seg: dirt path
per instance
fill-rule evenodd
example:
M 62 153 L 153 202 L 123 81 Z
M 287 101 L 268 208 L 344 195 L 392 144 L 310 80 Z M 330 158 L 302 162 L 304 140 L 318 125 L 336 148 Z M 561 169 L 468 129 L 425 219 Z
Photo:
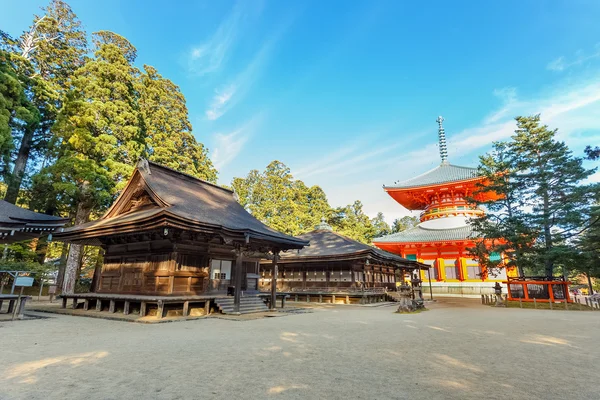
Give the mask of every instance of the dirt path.
M 600 399 L 600 385 L 597 362 L 600 358 L 600 313 L 509 309 L 495 309 L 481 306 L 471 300 L 451 299 L 439 302 L 429 311 L 412 315 L 393 314 L 394 307 L 375 307 L 336 306 L 317 308 L 311 313 L 246 321 L 211 319 L 154 325 L 148 325 L 57 315 L 44 319 L 0 323 L 0 399 L 232 399 L 236 398 L 327 399 L 560 399 L 565 398 Z

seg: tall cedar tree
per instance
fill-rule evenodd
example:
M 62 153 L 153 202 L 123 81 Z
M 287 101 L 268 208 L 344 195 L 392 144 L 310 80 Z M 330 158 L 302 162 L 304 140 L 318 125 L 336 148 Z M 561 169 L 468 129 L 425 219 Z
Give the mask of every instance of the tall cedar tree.
M 93 210 L 101 209 L 109 205 L 117 191 L 121 189 L 132 172 L 133 167 L 144 151 L 144 140 L 138 112 L 136 84 L 140 73 L 132 64 L 135 59 L 135 48 L 124 38 L 111 32 L 101 31 L 92 36 L 96 47 L 95 58 L 90 60 L 74 74 L 71 87 L 54 128 L 56 139 L 54 146 L 56 162 L 42 171 L 40 182 L 51 182 L 56 195 L 63 197 L 61 202 L 72 205 L 75 210 L 75 225 L 87 222 Z M 63 285 L 63 292 L 72 294 L 82 254 L 82 245 L 70 245 Z
M 207 149 L 192 136 L 192 127 L 189 121 L 185 98 L 177 85 L 161 76 L 154 67 L 145 65 L 140 84 L 139 108 L 143 125 L 147 157 L 151 160 L 172 168 L 211 182 L 216 182 L 217 172 L 208 156 Z
M 546 276 L 551 277 L 557 265 L 574 258 L 575 247 L 569 244 L 590 222 L 592 206 L 598 185 L 581 183 L 595 171 L 586 169 L 582 165 L 583 159 L 573 155 L 564 142 L 556 141 L 556 131 L 540 124 L 540 116 L 516 117 L 517 128 L 510 142 L 495 145 L 496 153 L 483 158 L 481 169 L 491 182 L 490 186 L 479 190 L 494 192 L 504 198 L 487 204 L 491 215 L 483 219 L 483 223 L 475 222 L 475 228 L 482 236 L 492 242 L 492 247 L 488 252 L 496 250 L 515 251 L 510 261 L 520 267 L 529 266 L 534 270 L 542 267 Z M 476 252 L 487 252 L 480 245 Z M 501 244 L 498 238 L 504 238 L 507 243 Z
M 11 54 L 0 49 L 0 173 L 5 182 L 10 174 L 10 165 L 11 155 L 14 149 L 13 133 L 33 130 L 39 123 L 40 117 L 38 109 L 32 101 L 28 98 L 27 92 L 31 90 L 31 79 L 22 74 L 22 69 L 15 65 L 15 61 Z
M 61 107 L 64 94 L 64 88 L 68 87 L 68 81 L 76 69 L 82 65 L 87 48 L 86 36 L 77 17 L 66 3 L 60 0 L 52 0 L 41 16 L 35 16 L 32 26 L 16 41 L 3 34 L 4 47 L 10 49 L 14 57 L 20 58 L 21 74 L 27 77 L 31 90 L 26 91 L 29 99 L 37 108 L 39 117 L 36 124 L 27 124 L 20 129 L 13 129 L 12 134 L 17 151 L 11 155 L 12 172 L 5 174 L 5 183 L 7 183 L 6 201 L 15 203 L 24 179 L 31 156 L 44 151 L 51 136 L 51 128 L 55 121 L 57 110 Z

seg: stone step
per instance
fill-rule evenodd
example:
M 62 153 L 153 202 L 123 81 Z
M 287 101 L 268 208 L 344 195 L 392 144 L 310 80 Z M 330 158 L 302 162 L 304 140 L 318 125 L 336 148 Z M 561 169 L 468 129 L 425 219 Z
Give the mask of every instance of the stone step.
M 264 299 L 263 301 L 262 299 L 257 297 L 252 297 L 254 298 L 241 298 L 240 302 L 243 303 L 264 303 Z M 229 303 L 233 304 L 235 298 L 231 297 L 227 297 L 229 298 L 219 298 L 215 300 L 217 301 L 224 304 Z
M 259 312 L 264 312 L 269 310 L 263 300 L 257 297 L 247 297 L 240 299 L 240 305 L 239 314 L 245 314 Z M 234 300 L 232 296 L 227 298 L 223 298 L 215 299 L 215 302 L 220 311 L 224 314 L 230 314 L 234 313 Z

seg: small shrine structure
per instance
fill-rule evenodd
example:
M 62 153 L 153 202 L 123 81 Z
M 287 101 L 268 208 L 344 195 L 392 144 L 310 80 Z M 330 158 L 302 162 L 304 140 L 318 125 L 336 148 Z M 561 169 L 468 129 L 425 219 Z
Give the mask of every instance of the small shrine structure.
M 129 313 L 130 307 L 138 307 L 140 315 L 146 315 L 147 305 L 156 305 L 160 319 L 166 306 L 183 308 L 183 316 L 187 315 L 191 303 L 203 303 L 207 312 L 213 299 L 222 312 L 240 313 L 266 310 L 264 303 L 251 296 L 258 293 L 258 264 L 260 259 L 269 258 L 275 270 L 281 251 L 302 249 L 309 242 L 279 232 L 263 224 L 246 211 L 237 201 L 233 191 L 146 160 L 140 160 L 125 188 L 103 217 L 98 220 L 69 228 L 55 235 L 57 239 L 72 243 L 100 246 L 104 251 L 104 261 L 99 272 L 98 284 L 91 293 L 62 295 L 65 307 L 67 298 L 73 299 L 73 307 L 77 307 L 78 299 L 84 299 L 84 309 L 95 305 L 99 311 L 108 306 L 111 312 L 122 305 L 125 314 Z M 276 279 L 273 283 L 271 306 L 275 307 Z
M 402 283 L 416 271 L 427 266 L 414 260 L 408 260 L 397 255 L 365 244 L 349 238 L 333 231 L 332 227 L 323 220 L 313 231 L 296 236 L 298 239 L 309 242 L 309 246 L 297 251 L 282 253 L 276 277 L 278 291 L 289 294 L 291 300 L 302 301 L 341 303 L 359 303 L 381 301 L 387 297 L 386 293 L 396 290 L 397 282 Z M 273 271 L 271 263 L 263 261 L 260 267 L 260 287 L 267 289 L 272 283 Z
M 445 131 L 442 124 L 444 120 L 440 115 L 437 120 L 441 163 L 433 169 L 413 178 L 384 187 L 385 191 L 397 202 L 410 211 L 421 210 L 420 222 L 416 227 L 400 232 L 374 239 L 374 245 L 382 249 L 412 260 L 417 260 L 429 265 L 429 269 L 422 272 L 421 277 L 423 281 L 431 280 L 434 292 L 452 295 L 477 295 L 493 292 L 493 283 L 507 281 L 507 271 L 503 269 L 497 274 L 491 274 L 476 260 L 472 258 L 467 249 L 475 246 L 477 234 L 468 223 L 469 219 L 484 216 L 484 211 L 466 200 L 473 197 L 482 200 L 494 197 L 489 193 L 477 193 L 480 184 L 485 184 L 484 178 L 479 176 L 476 168 L 453 165 L 449 163 L 448 158 Z M 492 259 L 501 260 L 502 254 L 493 254 Z M 509 269 L 508 276 L 516 275 L 516 271 Z
M 35 212 L 25 209 L 3 200 L 0 200 L 0 244 L 8 244 L 26 240 L 30 240 L 45 235 L 51 236 L 53 232 L 62 227 L 68 222 L 68 219 Z

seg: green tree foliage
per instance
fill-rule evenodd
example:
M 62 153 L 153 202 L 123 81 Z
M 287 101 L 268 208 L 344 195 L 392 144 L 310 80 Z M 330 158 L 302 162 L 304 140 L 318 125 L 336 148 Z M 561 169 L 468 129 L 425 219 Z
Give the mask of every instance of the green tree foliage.
M 534 261 L 527 257 L 536 233 L 528 222 L 528 216 L 527 212 L 528 202 L 525 193 L 527 186 L 524 180 L 519 178 L 519 154 L 513 151 L 509 143 L 495 142 L 492 151 L 480 158 L 479 174 L 485 178 L 485 183 L 478 187 L 478 192 L 487 200 L 478 202 L 488 210 L 485 216 L 472 220 L 471 224 L 474 230 L 481 233 L 482 238 L 471 251 L 489 271 L 499 270 L 504 262 L 506 267 L 518 267 L 520 276 L 524 276 L 524 267 L 532 267 L 528 262 Z M 505 261 L 497 257 L 489 257 L 493 254 L 505 254 Z
M 307 187 L 301 180 L 295 180 L 288 167 L 278 161 L 272 161 L 262 173 L 256 170 L 250 171 L 246 178 L 233 178 L 232 186 L 238 197 L 241 205 L 258 219 L 273 228 L 291 235 L 295 235 L 312 230 L 319 222 L 322 217 L 327 218 L 331 211 L 324 192 L 319 186 Z
M 211 161 L 208 157 L 208 152 L 204 146 L 196 140 L 192 134 L 192 127 L 189 121 L 185 98 L 177 85 L 161 76 L 154 67 L 144 65 L 145 73 L 141 75 L 139 106 L 145 137 L 146 152 L 149 160 L 157 162 L 161 164 L 211 182 L 216 182 L 217 173 Z
M 397 219 L 393 221 L 391 229 L 391 233 L 395 233 L 404 231 L 412 228 L 419 224 L 419 218 L 412 216 L 404 216 L 404 217 Z
M 272 161 L 263 172 L 256 170 L 251 170 L 245 178 L 233 178 L 232 186 L 239 199 L 241 205 L 258 219 L 269 226 L 282 232 L 292 235 L 296 235 L 313 230 L 323 217 L 332 226 L 335 231 L 346 236 L 364 243 L 370 243 L 379 232 L 389 232 L 390 229 L 381 213 L 372 221 L 364 212 L 360 200 L 344 207 L 331 208 L 324 192 L 319 186 L 308 187 L 300 180 L 296 180 L 287 166 L 278 161 Z
M 86 34 L 81 27 L 81 23 L 68 5 L 60 0 L 53 0 L 44 10 L 44 15 L 35 16 L 32 26 L 17 41 L 3 34 L 3 46 L 10 51 L 13 59 L 18 59 L 19 72 L 26 80 L 28 89 L 26 92 L 30 102 L 38 109 L 38 117 L 35 124 L 27 124 L 21 129 L 13 129 L 12 136 L 16 151 L 11 154 L 12 171 L 5 174 L 5 180 L 8 185 L 5 200 L 15 203 L 27 171 L 29 161 L 32 156 L 44 155 L 47 144 L 51 137 L 51 128 L 54 123 L 57 111 L 61 106 L 68 81 L 76 69 L 82 65 L 87 48 Z
M 334 214 L 331 221 L 331 224 L 336 231 L 348 237 L 366 244 L 370 244 L 372 240 L 377 234 L 377 230 L 373 225 L 368 216 L 364 213 L 362 203 L 357 200 L 353 204 L 343 207 L 339 207 L 334 210 Z
M 6 51 L 0 50 L 0 172 L 2 177 L 6 181 L 10 174 L 10 168 L 11 156 L 14 149 L 14 142 L 15 132 L 19 132 L 35 130 L 39 123 L 40 117 L 39 112 L 34 103 L 29 98 L 27 93 L 31 88 L 31 80 L 22 74 L 13 57 Z
M 571 242 L 592 219 L 591 212 L 598 185 L 581 183 L 595 171 L 586 169 L 582 165 L 583 159 L 574 156 L 565 143 L 555 140 L 556 132 L 541 124 L 539 115 L 528 117 L 516 117 L 517 128 L 510 142 L 495 145 L 495 152 L 481 159 L 481 170 L 490 181 L 490 185 L 479 190 L 483 192 L 493 192 L 503 197 L 497 201 L 484 203 L 490 210 L 489 216 L 474 223 L 476 229 L 481 233 L 483 238 L 475 251 L 476 255 L 484 258 L 493 252 L 506 251 L 510 255 L 512 250 L 511 262 L 520 267 L 528 266 L 532 269 L 543 269 L 545 276 L 552 276 L 556 266 L 566 263 L 573 259 L 575 250 Z
M 124 37 L 109 31 L 100 31 L 93 34 L 94 54 L 88 55 L 86 34 L 69 6 L 61 0 L 52 0 L 41 16 L 36 16 L 30 29 L 17 40 L 0 31 L 1 48 L 5 51 L 0 56 L 0 146 L 1 192 L 6 191 L 6 199 L 14 202 L 19 194 L 34 210 L 71 217 L 76 225 L 99 216 L 114 199 L 130 175 L 140 155 L 175 169 L 215 183 L 218 174 L 208 156 L 208 150 L 193 137 L 184 96 L 174 83 L 164 78 L 152 66 L 144 66 L 143 72 L 134 66 L 137 54 L 135 47 Z M 96 265 L 100 254 L 90 258 L 81 246 L 72 245 L 69 249 L 68 272 L 68 287 L 72 290 L 80 261 L 87 265 Z M 32 186 L 26 191 L 19 191 L 25 178 L 31 175 Z M 28 162 L 33 156 L 44 156 L 40 163 Z M 61 247 L 61 259 L 65 258 L 67 247 Z M 319 196 L 315 191 L 309 191 L 308 198 Z
M 374 237 L 379 237 L 387 235 L 391 233 L 392 233 L 392 229 L 389 225 L 385 220 L 385 218 L 382 212 L 379 212 L 376 217 L 371 220 L 371 223 L 375 230 L 375 234 Z
M 42 170 L 36 180 L 37 190 L 47 190 L 50 182 L 53 189 L 47 193 L 51 199 L 57 198 L 72 210 L 77 208 L 81 215 L 78 222 L 85 222 L 94 209 L 108 207 L 115 193 L 122 187 L 130 175 L 136 162 L 144 151 L 143 133 L 140 124 L 136 101 L 136 82 L 138 72 L 126 57 L 129 47 L 120 48 L 112 42 L 123 43 L 121 39 L 102 43 L 104 39 L 111 36 L 104 32 L 94 38 L 97 47 L 94 59 L 90 60 L 73 75 L 71 87 L 54 127 L 55 136 L 51 149 L 55 162 Z

